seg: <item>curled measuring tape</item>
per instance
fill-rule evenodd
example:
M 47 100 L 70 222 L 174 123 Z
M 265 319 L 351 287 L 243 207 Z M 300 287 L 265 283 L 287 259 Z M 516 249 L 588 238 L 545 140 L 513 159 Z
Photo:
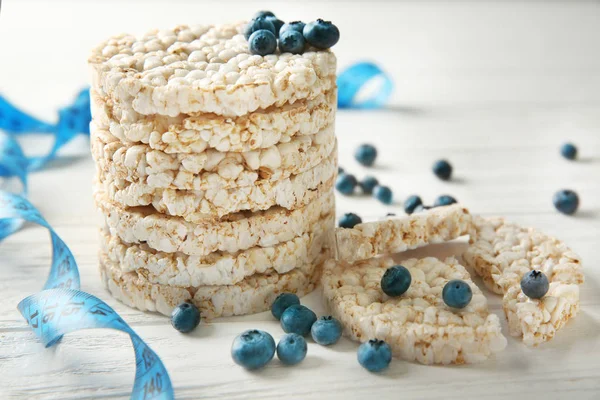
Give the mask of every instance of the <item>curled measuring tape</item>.
M 60 110 L 59 124 L 53 125 L 44 123 L 24 113 L 0 97 L 0 128 L 13 135 L 25 134 L 31 131 L 54 134 L 56 143 L 46 156 L 27 158 L 15 138 L 0 131 L 0 176 L 18 178 L 23 185 L 22 195 L 0 190 L 0 240 L 15 232 L 25 220 L 48 228 L 52 243 L 52 261 L 49 275 L 42 291 L 26 298 L 19 303 L 18 309 L 41 341 L 48 347 L 57 344 L 64 334 L 83 329 L 100 328 L 112 328 L 129 334 L 135 351 L 136 363 L 136 374 L 131 399 L 159 399 L 169 400 L 174 398 L 173 388 L 168 374 L 160 358 L 120 317 L 113 309 L 101 300 L 80 290 L 80 276 L 75 259 L 71 251 L 34 206 L 24 196 L 27 192 L 27 173 L 41 168 L 49 161 L 57 156 L 58 149 L 82 131 L 89 134 L 89 97 L 87 91 L 82 91 L 73 105 Z
M 383 107 L 389 98 L 393 90 L 393 83 L 391 79 L 380 67 L 373 63 L 369 62 L 361 62 L 350 66 L 339 74 L 337 79 L 338 93 L 338 107 L 341 109 L 351 108 L 360 109 L 375 109 Z M 374 81 L 375 79 L 379 80 L 379 86 L 368 96 L 364 98 L 358 97 L 361 90 L 370 82 Z
M 58 150 L 76 136 L 83 133 L 89 135 L 89 125 L 91 118 L 90 98 L 88 89 L 83 89 L 78 94 L 72 104 L 59 110 L 58 114 L 59 118 L 56 124 L 48 123 L 40 120 L 19 109 L 6 100 L 4 97 L 0 96 L 0 129 L 11 135 L 39 134 L 40 133 L 52 134 L 55 139 L 54 144 L 49 153 L 43 156 L 33 157 L 24 157 L 27 167 L 27 171 L 33 171 L 41 169 L 50 161 L 57 157 Z

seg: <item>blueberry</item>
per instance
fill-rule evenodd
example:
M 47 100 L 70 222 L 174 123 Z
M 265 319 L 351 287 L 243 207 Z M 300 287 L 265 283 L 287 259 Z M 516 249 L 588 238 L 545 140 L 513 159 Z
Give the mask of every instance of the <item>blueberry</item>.
M 369 176 L 364 177 L 359 183 L 359 185 L 364 193 L 370 195 L 373 193 L 373 189 L 378 185 L 378 181 L 375 177 Z
M 251 53 L 254 54 L 263 56 L 271 54 L 275 52 L 277 45 L 277 40 L 274 34 L 268 30 L 262 29 L 264 30 L 259 30 L 253 33 L 252 34 L 249 39 L 249 48 Z
M 402 295 L 409 289 L 412 279 L 409 270 L 403 266 L 397 265 L 398 266 L 393 266 L 387 269 L 381 280 L 381 290 L 387 295 L 391 297 L 397 297 Z
M 452 172 L 452 167 L 447 160 L 439 160 L 434 163 L 433 167 L 433 171 L 434 173 L 439 179 L 444 180 L 448 180 L 451 178 Z
M 286 53 L 299 54 L 303 52 L 305 47 L 305 40 L 301 33 L 293 30 L 288 30 L 288 31 L 281 33 L 279 37 L 279 48 L 282 53 Z
M 352 213 L 346 213 L 339 219 L 338 226 L 341 228 L 347 228 L 349 229 L 353 228 L 358 224 L 362 223 L 362 219 L 356 214 Z
M 577 148 L 574 144 L 570 143 L 566 143 L 560 148 L 561 155 L 565 158 L 569 160 L 575 160 L 577 156 L 577 152 L 578 152 Z
M 396 214 L 394 213 L 388 213 L 387 212 L 386 217 L 396 217 Z
M 342 334 L 342 327 L 339 321 L 331 316 L 325 316 L 320 318 L 312 325 L 311 330 L 311 334 L 314 341 L 319 344 L 327 346 L 328 345 L 335 344 L 340 338 Z
M 548 279 L 546 275 L 540 271 L 532 270 L 525 274 L 520 282 L 521 288 L 524 294 L 530 298 L 535 299 L 540 299 L 548 292 L 549 288 L 549 283 Z
M 292 305 L 300 304 L 300 301 L 297 295 L 292 293 L 280 293 L 277 297 L 272 304 L 271 311 L 273 316 L 278 320 L 280 320 L 282 315 L 285 310 Z
M 340 167 L 338 167 L 338 175 L 344 174 L 345 171 L 344 168 Z
M 171 317 L 171 323 L 174 328 L 180 332 L 185 333 L 191 332 L 193 330 L 199 325 L 201 318 L 200 312 L 196 306 L 190 303 L 184 302 L 175 307 L 172 312 Z
M 326 49 L 331 47 L 338 42 L 340 35 L 338 28 L 329 21 L 326 21 L 319 19 L 305 25 L 303 29 L 303 34 L 309 44 L 320 49 Z
M 281 27 L 280 31 L 280 35 L 284 32 L 289 30 L 293 30 L 298 32 L 302 34 L 305 23 L 300 21 L 295 21 L 287 23 L 286 23 Z
M 381 202 L 387 205 L 392 204 L 393 197 L 391 189 L 388 187 L 379 185 L 374 188 L 373 193 L 374 197 L 377 199 Z
M 269 333 L 258 330 L 247 330 L 234 339 L 231 349 L 231 354 L 235 363 L 247 369 L 257 369 L 265 366 L 274 356 L 276 349 L 275 341 Z
M 469 285 L 465 282 L 461 280 L 450 280 L 444 287 L 442 293 L 442 297 L 444 302 L 450 307 L 460 309 L 466 307 L 470 302 L 473 296 L 472 291 Z
M 456 199 L 449 195 L 441 195 L 436 199 L 434 203 L 434 207 L 446 206 L 449 205 L 457 203 Z
M 280 31 L 284 23 L 283 21 L 274 16 L 267 16 L 266 19 L 273 23 L 275 30 L 275 32 L 274 32 L 276 36 L 279 36 L 281 32 Z
M 392 356 L 391 348 L 388 344 L 381 340 L 373 339 L 360 345 L 357 354 L 358 361 L 362 367 L 371 372 L 379 372 L 387 368 L 391 362 Z
M 556 209 L 560 212 L 564 214 L 570 215 L 574 214 L 577 210 L 579 205 L 579 200 L 578 196 L 575 192 L 571 190 L 565 189 L 566 190 L 561 190 L 555 193 L 553 197 L 553 203 Z
M 404 205 L 404 211 L 409 215 L 413 213 L 417 207 L 422 205 L 422 200 L 419 196 L 415 195 L 411 195 L 405 200 Z
M 355 159 L 362 165 L 369 167 L 373 165 L 375 161 L 377 156 L 377 152 L 376 148 L 372 145 L 368 144 L 361 144 L 357 149 L 355 153 Z
M 307 351 L 307 344 L 305 339 L 301 336 L 295 333 L 288 333 L 282 337 L 277 345 L 277 356 L 283 364 L 290 365 L 294 365 L 300 363 L 306 357 Z
M 253 18 L 254 19 L 262 17 L 275 17 L 275 15 L 273 12 L 265 10 L 261 10 L 261 11 L 256 12 Z
M 311 310 L 305 306 L 301 305 L 292 305 L 285 310 L 282 315 L 280 320 L 282 329 L 287 333 L 296 333 L 300 335 L 305 336 L 309 334 L 313 323 L 317 320 L 316 314 Z
M 345 195 L 352 195 L 358 183 L 354 175 L 348 174 L 343 174 L 338 176 L 335 185 L 337 190 L 341 193 Z
M 247 41 L 250 37 L 254 32 L 261 30 L 267 30 L 274 34 L 275 34 L 275 27 L 272 21 L 264 17 L 257 17 L 249 22 L 246 26 L 244 30 L 244 35 Z

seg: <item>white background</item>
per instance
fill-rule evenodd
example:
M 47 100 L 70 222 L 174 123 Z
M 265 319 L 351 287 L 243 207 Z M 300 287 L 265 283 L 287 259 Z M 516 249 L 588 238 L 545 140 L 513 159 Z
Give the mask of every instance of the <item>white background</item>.
M 389 109 L 371 112 L 339 111 L 337 122 L 341 165 L 360 177 L 369 172 L 393 188 L 397 200 L 417 192 L 430 204 L 438 194 L 451 193 L 475 213 L 500 215 L 560 237 L 583 257 L 587 281 L 581 292 L 581 313 L 548 344 L 530 350 L 511 337 L 506 351 L 479 366 L 429 367 L 395 360 L 387 373 L 377 376 L 360 369 L 355 359 L 356 345 L 345 339 L 330 349 L 309 343 L 309 356 L 299 367 L 285 368 L 276 360 L 261 372 L 249 373 L 232 364 L 228 350 L 235 335 L 248 328 L 268 329 L 276 338 L 283 333 L 269 313 L 214 321 L 185 336 L 174 331 L 166 318 L 131 310 L 112 300 L 101 286 L 96 268 L 97 220 L 90 197 L 93 168 L 84 137 L 69 147 L 66 159 L 31 177 L 31 199 L 70 246 L 81 267 L 83 289 L 104 299 L 119 312 L 159 354 L 169 370 L 178 399 L 364 398 L 443 399 L 497 398 L 600 399 L 600 255 L 600 6 L 598 2 L 339 1 L 263 2 L 241 1 L 128 1 L 3 0 L 0 18 L 0 93 L 35 114 L 52 120 L 58 107 L 69 102 L 76 91 L 87 83 L 86 59 L 90 49 L 106 37 L 124 31 L 140 34 L 151 28 L 186 23 L 215 23 L 248 18 L 258 9 L 273 9 L 283 20 L 329 18 L 340 27 L 342 39 L 335 49 L 341 68 L 362 59 L 375 60 L 392 75 L 397 86 Z M 128 398 L 134 374 L 134 358 L 127 336 L 109 331 L 90 331 L 69 335 L 57 349 L 45 350 L 36 340 L 15 308 L 20 299 L 40 289 L 49 267 L 49 239 L 43 228 L 29 227 L 0 245 L 0 398 L 68 399 L 75 398 Z M 384 207 L 371 198 L 338 198 L 339 210 L 375 217 L 401 207 Z M 560 216 L 550 203 L 554 191 L 568 187 L 580 193 L 582 207 L 575 217 Z M 359 167 L 351 157 L 356 145 L 369 141 L 381 150 L 377 166 L 372 172 Z M 455 167 L 456 180 L 446 183 L 436 180 L 429 170 L 433 160 L 447 157 Z M 567 139 L 579 145 L 581 160 L 573 163 L 560 158 L 557 148 Z M 420 250 L 419 254 L 458 254 L 465 246 L 461 243 Z M 321 315 L 327 313 L 317 291 L 303 300 Z M 490 293 L 490 309 L 503 318 L 499 298 Z M 49 144 L 34 138 L 25 143 L 28 149 Z

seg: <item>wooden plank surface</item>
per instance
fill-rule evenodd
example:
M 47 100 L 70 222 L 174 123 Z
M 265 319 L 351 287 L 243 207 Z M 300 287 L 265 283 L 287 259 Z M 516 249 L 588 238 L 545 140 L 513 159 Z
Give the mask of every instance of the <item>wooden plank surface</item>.
M 342 111 L 337 119 L 341 165 L 359 176 L 371 173 L 393 188 L 398 200 L 416 192 L 431 203 L 438 194 L 450 193 L 476 213 L 505 216 L 560 237 L 583 257 L 587 281 L 581 291 L 582 313 L 550 343 L 533 350 L 510 338 L 507 350 L 482 365 L 459 367 L 430 367 L 398 361 L 381 377 L 366 373 L 356 362 L 356 345 L 346 339 L 331 349 L 309 343 L 309 356 L 301 366 L 286 369 L 276 360 L 260 372 L 251 373 L 234 366 L 228 353 L 232 339 L 243 330 L 253 327 L 268 330 L 277 338 L 283 331 L 268 313 L 213 321 L 190 335 L 177 334 L 165 318 L 132 310 L 113 300 L 100 285 L 96 262 L 98 220 L 91 201 L 91 181 L 94 168 L 83 137 L 66 149 L 66 158 L 43 172 L 31 175 L 31 199 L 72 249 L 80 265 L 83 289 L 104 299 L 120 313 L 163 359 L 170 373 L 178 399 L 325 399 L 399 398 L 430 399 L 501 398 L 600 399 L 600 257 L 597 249 L 600 237 L 600 6 L 597 2 L 443 2 L 439 1 L 371 2 L 208 2 L 194 1 L 148 2 L 3 0 L 0 19 L 0 92 L 38 115 L 51 118 L 58 105 L 69 102 L 74 92 L 87 83 L 86 58 L 90 48 L 107 36 L 122 31 L 139 33 L 151 27 L 187 23 L 219 22 L 246 18 L 259 8 L 271 8 L 286 19 L 330 18 L 340 26 L 343 41 L 336 47 L 340 68 L 360 59 L 375 59 L 394 77 L 396 88 L 390 109 L 371 112 Z M 126 335 L 100 330 L 70 334 L 58 348 L 46 350 L 37 342 L 15 308 L 20 299 L 39 290 L 48 271 L 50 247 L 46 231 L 29 226 L 0 245 L 0 398 L 31 399 L 128 398 L 134 374 L 134 358 Z M 386 208 L 370 198 L 338 198 L 338 212 L 353 211 L 372 218 L 400 208 L 398 204 Z M 551 194 L 566 186 L 579 192 L 583 206 L 575 217 L 560 216 L 552 207 Z M 369 141 L 381 150 L 377 169 L 362 169 L 351 157 L 356 145 Z M 431 162 L 444 156 L 454 164 L 457 179 L 447 183 L 436 180 L 430 172 Z M 410 255 L 446 255 L 460 253 L 466 244 L 459 242 L 420 250 Z M 582 159 L 574 163 L 563 160 L 557 152 L 561 143 L 568 140 L 578 143 Z M 328 313 L 317 291 L 302 300 L 320 314 Z M 28 138 L 24 143 L 27 149 L 44 149 L 51 144 L 39 138 Z M 503 318 L 499 298 L 489 293 L 491 309 Z

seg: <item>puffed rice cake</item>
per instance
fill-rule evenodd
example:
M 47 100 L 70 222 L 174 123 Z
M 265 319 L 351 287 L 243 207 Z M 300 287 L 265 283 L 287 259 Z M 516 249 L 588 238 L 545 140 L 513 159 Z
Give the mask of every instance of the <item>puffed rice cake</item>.
M 150 283 L 146 278 L 134 272 L 124 272 L 104 254 L 100 254 L 100 270 L 103 282 L 108 291 L 118 300 L 131 307 L 144 311 L 151 311 L 170 316 L 173 308 L 183 302 L 190 301 L 199 308 L 203 317 L 209 319 L 220 317 L 258 313 L 268 310 L 277 296 L 282 293 L 294 293 L 301 297 L 311 292 L 318 284 L 323 260 L 330 258 L 330 250 L 324 249 L 316 260 L 296 268 L 285 274 L 255 274 L 234 285 L 188 287 L 184 288 Z
M 245 152 L 268 148 L 280 143 L 285 143 L 298 136 L 313 135 L 334 123 L 337 106 L 336 90 L 331 90 L 316 97 L 265 109 L 259 109 L 253 112 L 236 118 L 226 117 L 211 113 L 201 113 L 181 114 L 174 117 L 155 115 L 148 116 L 137 114 L 130 104 L 118 104 L 103 99 L 91 88 L 92 112 L 96 124 L 126 144 L 134 144 L 141 143 L 149 145 L 151 149 L 171 153 L 201 153 L 208 149 L 214 149 L 221 152 Z
M 191 223 L 180 218 L 158 213 L 151 207 L 122 208 L 111 203 L 102 190 L 97 190 L 95 194 L 95 203 L 112 235 L 117 236 L 126 243 L 145 243 L 154 250 L 166 252 L 179 252 L 190 255 L 204 256 L 217 251 L 233 253 L 256 246 L 268 247 L 291 240 L 308 232 L 321 219 L 335 211 L 335 199 L 332 186 L 320 193 L 320 196 L 304 207 L 291 211 L 277 206 L 265 211 L 252 213 L 244 212 L 228 215 L 221 220 L 197 224 Z
M 319 165 L 331 155 L 336 145 L 335 128 L 333 124 L 313 135 L 298 136 L 286 143 L 279 143 L 268 148 L 245 152 L 221 152 L 213 149 L 209 149 L 199 153 L 181 153 L 171 154 L 158 150 L 153 150 L 146 144 L 124 144 L 106 130 L 99 128 L 91 123 L 91 141 L 92 155 L 99 170 L 104 171 L 120 180 L 145 185 L 150 188 L 156 188 L 182 190 L 208 190 L 212 188 L 227 189 L 257 185 L 264 181 L 276 182 L 308 171 Z
M 470 245 L 462 256 L 466 264 L 474 269 L 482 278 L 487 287 L 496 293 L 503 294 L 503 307 L 508 320 L 510 335 L 522 337 L 525 344 L 534 346 L 552 339 L 558 330 L 571 318 L 575 317 L 579 309 L 579 285 L 584 282 L 581 259 L 561 241 L 530 228 L 524 228 L 516 224 L 507 222 L 502 218 L 490 218 L 474 217 L 475 231 L 471 238 Z M 541 299 L 530 299 L 521 291 L 520 282 L 522 276 L 531 270 L 540 270 L 547 276 L 550 283 L 549 292 Z
M 324 162 L 305 172 L 277 181 L 260 181 L 256 185 L 229 189 L 217 188 L 210 188 L 206 190 L 185 190 L 154 188 L 138 182 L 130 182 L 124 179 L 119 179 L 106 171 L 98 170 L 97 185 L 101 186 L 109 199 L 123 207 L 132 207 L 152 205 L 158 212 L 174 216 L 181 216 L 187 221 L 197 223 L 205 221 L 213 221 L 229 214 L 245 211 L 261 211 L 278 206 L 291 210 L 302 207 L 319 197 L 321 192 L 332 186 L 337 172 L 337 151 L 336 148 Z
M 180 253 L 167 253 L 154 250 L 144 244 L 131 244 L 123 242 L 119 237 L 113 236 L 106 230 L 101 230 L 100 236 L 101 250 L 116 265 L 125 273 L 136 272 L 146 278 L 150 283 L 180 287 L 195 287 L 203 285 L 234 285 L 255 274 L 287 273 L 297 267 L 313 262 L 325 247 L 330 247 L 335 216 L 332 212 L 316 223 L 311 230 L 291 240 L 269 247 L 255 247 L 235 253 L 214 252 L 206 256 L 191 256 Z
M 181 114 L 200 112 L 235 117 L 272 106 L 280 107 L 287 103 L 293 104 L 297 100 L 314 98 L 335 88 L 336 58 L 332 51 L 313 51 L 309 48 L 302 54 L 293 55 L 289 53 L 260 56 L 250 54 L 247 41 L 241 33 L 245 23 L 225 25 L 189 26 L 184 25 L 162 31 L 154 30 L 139 38 L 124 34 L 111 38 L 97 47 L 88 59 L 92 75 L 92 86 L 99 96 L 120 104 L 130 104 L 137 113 L 145 115 L 159 114 L 174 117 Z
M 350 229 L 346 228 L 336 228 L 336 258 L 344 261 L 351 262 L 370 259 L 376 256 L 397 253 L 431 244 L 449 241 L 472 233 L 472 217 L 468 210 L 460 205 L 456 204 L 448 206 L 438 207 L 427 211 L 399 218 L 393 218 L 380 221 L 361 223 Z
M 344 325 L 344 333 L 352 339 L 363 342 L 376 338 L 387 342 L 391 347 L 394 355 L 403 359 L 424 364 L 457 364 L 481 362 L 505 348 L 507 341 L 501 331 L 499 317 L 489 313 L 485 296 L 471 280 L 468 272 L 452 257 L 442 261 L 432 257 L 421 259 L 409 259 L 397 264 L 389 257 L 381 257 L 350 264 L 343 261 L 330 260 L 325 263 L 322 279 L 323 293 L 332 313 Z M 381 279 L 387 268 L 400 264 L 404 266 L 411 272 L 412 282 L 407 292 L 400 297 L 391 298 L 384 294 L 380 286 Z M 454 310 L 445 305 L 442 298 L 442 288 L 451 279 L 461 279 L 469 284 L 473 292 L 473 298 L 468 306 L 460 310 Z

